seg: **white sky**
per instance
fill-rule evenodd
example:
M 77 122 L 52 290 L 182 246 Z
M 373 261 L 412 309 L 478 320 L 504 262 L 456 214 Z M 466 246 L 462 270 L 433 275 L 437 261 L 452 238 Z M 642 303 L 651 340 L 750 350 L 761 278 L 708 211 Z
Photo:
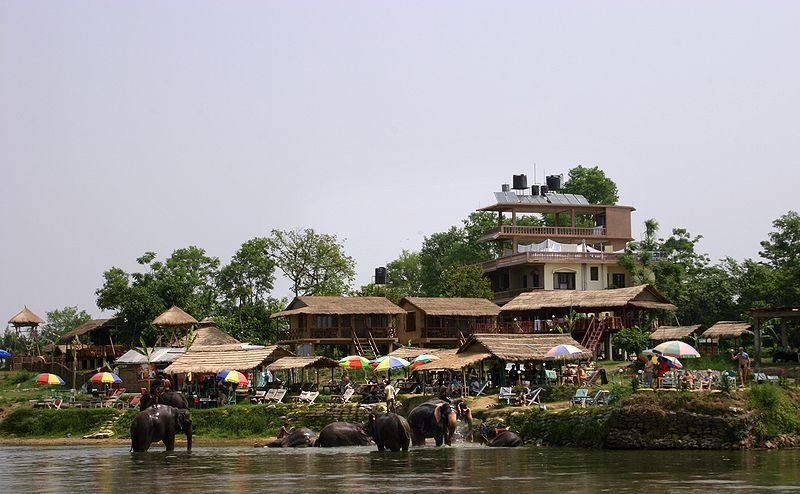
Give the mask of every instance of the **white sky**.
M 196 244 L 226 263 L 242 242 L 275 229 L 306 227 L 338 236 L 357 263 L 356 287 L 370 282 L 376 267 L 396 258 L 402 249 L 419 250 L 423 237 L 449 228 L 494 199 L 492 193 L 519 173 L 556 174 L 580 164 L 599 167 L 620 186 L 620 203 L 636 207 L 633 229 L 637 237 L 646 218 L 658 219 L 664 237 L 676 226 L 704 236 L 699 248 L 713 257 L 755 258 L 775 219 L 794 208 L 800 179 L 800 66 L 798 62 L 800 2 L 429 2 L 210 2 L 0 1 L 0 316 L 7 320 L 26 305 L 43 317 L 50 310 L 75 305 L 98 317 L 94 293 L 110 266 L 136 271 L 135 257 L 153 250 L 163 259 L 176 249 Z M 275 296 L 289 296 L 287 282 L 280 281 Z

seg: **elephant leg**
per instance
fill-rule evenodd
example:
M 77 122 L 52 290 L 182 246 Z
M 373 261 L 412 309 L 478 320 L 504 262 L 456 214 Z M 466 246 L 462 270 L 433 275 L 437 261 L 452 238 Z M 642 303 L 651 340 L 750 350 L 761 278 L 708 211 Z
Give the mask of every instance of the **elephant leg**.
M 166 451 L 174 451 L 175 441 L 175 435 L 173 434 L 168 434 L 163 437 L 163 442 L 166 448 Z
M 434 437 L 436 446 L 440 448 L 443 444 L 444 440 L 444 436 L 441 434 L 436 434 Z
M 376 441 L 376 445 L 378 449 L 379 452 L 383 452 L 385 449 L 383 442 Z

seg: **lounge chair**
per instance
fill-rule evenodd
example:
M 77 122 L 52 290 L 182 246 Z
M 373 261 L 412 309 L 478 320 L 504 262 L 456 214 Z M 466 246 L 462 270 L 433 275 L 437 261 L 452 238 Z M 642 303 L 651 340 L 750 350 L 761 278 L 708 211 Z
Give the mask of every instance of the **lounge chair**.
M 331 396 L 332 401 L 343 403 L 348 403 L 351 399 L 355 392 L 353 388 L 348 387 L 342 395 L 335 395 Z
M 767 382 L 773 382 L 777 383 L 779 381 L 779 377 L 777 376 L 770 376 L 765 373 L 761 372 L 762 373 L 756 373 L 754 377 L 757 384 L 759 384 Z
M 548 384 L 556 384 L 558 379 L 557 372 L 553 369 L 546 369 L 545 372 L 545 382 Z
M 256 390 L 254 394 L 250 399 L 252 403 L 262 403 L 265 398 L 267 394 L 267 390 Z
M 115 390 L 113 394 L 107 398 L 100 405 L 100 407 L 112 408 L 116 407 L 116 405 L 120 403 L 120 398 L 127 388 L 120 388 Z
M 300 395 L 296 399 L 297 402 L 300 403 L 312 404 L 319 395 L 320 393 L 317 391 L 302 391 Z
M 541 408 L 542 403 L 541 402 L 540 395 L 543 390 L 540 386 L 539 388 L 533 389 L 525 398 L 525 402 L 526 406 L 530 406 L 534 403 L 538 404 Z
M 264 401 L 272 401 L 276 403 L 281 403 L 287 393 L 287 390 L 285 389 L 280 388 L 276 388 L 273 396 L 267 400 Z
M 515 398 L 515 394 L 513 392 L 512 387 L 501 387 L 498 396 L 498 400 L 506 400 L 509 405 L 511 400 Z
M 596 394 L 592 397 L 586 399 L 586 405 L 608 405 L 608 399 L 610 395 L 610 391 L 606 390 L 598 390 Z
M 477 384 L 478 384 L 477 388 L 470 389 L 470 393 L 475 395 L 473 396 L 478 396 L 482 395 L 487 388 L 488 386 L 489 381 L 487 380 L 482 383 L 478 382 Z
M 590 373 L 589 373 L 587 378 L 586 378 L 582 384 L 583 386 L 587 386 L 588 387 L 594 385 L 598 379 L 600 375 L 600 370 L 596 370 Z
M 578 388 L 574 396 L 570 400 L 570 405 L 571 407 L 575 405 L 585 406 L 589 397 L 589 392 L 588 388 Z

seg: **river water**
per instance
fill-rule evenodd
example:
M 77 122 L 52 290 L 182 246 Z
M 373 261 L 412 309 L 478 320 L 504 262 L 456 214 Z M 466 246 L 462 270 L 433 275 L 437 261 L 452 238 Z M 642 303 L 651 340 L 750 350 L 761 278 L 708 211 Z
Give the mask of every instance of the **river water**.
M 3 493 L 85 493 L 145 492 L 192 493 L 311 492 L 342 493 L 495 492 L 594 493 L 598 492 L 629 493 L 800 492 L 800 450 L 712 451 L 613 451 L 527 447 L 507 449 L 466 445 L 444 448 L 416 448 L 407 453 L 378 453 L 374 447 L 275 449 L 244 447 L 197 447 L 191 454 L 181 451 L 166 453 L 160 444 L 151 452 L 131 454 L 125 446 L 8 446 L 0 447 L 0 484 Z

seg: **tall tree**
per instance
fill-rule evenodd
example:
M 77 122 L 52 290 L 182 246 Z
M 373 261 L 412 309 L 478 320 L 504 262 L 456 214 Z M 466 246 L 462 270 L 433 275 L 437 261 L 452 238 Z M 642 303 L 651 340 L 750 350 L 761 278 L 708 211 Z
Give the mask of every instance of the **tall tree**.
M 589 168 L 580 165 L 569 170 L 567 179 L 563 187 L 563 192 L 583 195 L 591 204 L 603 204 L 612 205 L 617 203 L 618 199 L 618 189 L 616 183 L 605 175 L 605 172 L 600 169 L 597 166 Z
M 91 319 L 90 315 L 76 306 L 68 306 L 61 309 L 57 309 L 46 313 L 46 322 L 42 329 L 42 338 L 48 343 L 57 343 L 62 336 L 72 330 L 78 327 Z
M 288 231 L 272 230 L 268 248 L 270 256 L 275 264 L 291 282 L 291 288 L 295 295 L 341 295 L 350 291 L 355 274 L 355 261 L 344 253 L 344 249 L 335 235 L 317 233 L 310 228 L 300 230 Z
M 770 232 L 768 240 L 760 242 L 762 249 L 759 254 L 774 271 L 774 281 L 778 289 L 773 295 L 772 304 L 780 306 L 792 306 L 800 304 L 800 215 L 794 211 L 790 211 L 773 221 L 774 231 Z
M 480 266 L 475 264 L 465 266 L 455 265 L 448 268 L 442 273 L 441 286 L 443 296 L 450 297 L 485 298 L 491 300 L 494 295 L 491 287 L 490 280 L 484 277 Z

